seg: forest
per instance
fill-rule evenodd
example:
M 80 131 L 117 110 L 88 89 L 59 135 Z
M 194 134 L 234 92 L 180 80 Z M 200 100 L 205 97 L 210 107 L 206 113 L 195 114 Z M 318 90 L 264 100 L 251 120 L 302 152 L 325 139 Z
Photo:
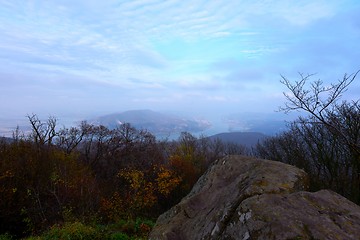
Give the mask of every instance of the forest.
M 115 129 L 109 129 L 103 126 L 96 126 L 83 122 L 77 127 L 57 129 L 56 118 L 52 117 L 42 122 L 37 115 L 32 115 L 27 117 L 32 127 L 32 132 L 26 135 L 16 130 L 12 139 L 3 138 L 0 142 L 0 225 L 1 233 L 21 237 L 39 234 L 56 226 L 61 226 L 67 223 L 86 224 L 107 224 L 122 221 L 131 226 L 123 226 L 117 227 L 126 234 L 144 238 L 151 228 L 151 224 L 142 223 L 140 219 L 153 221 L 163 212 L 178 202 L 190 191 L 192 186 L 207 168 L 212 161 L 229 154 L 245 154 L 245 148 L 234 144 L 224 143 L 218 140 L 210 140 L 205 137 L 196 138 L 189 133 L 182 133 L 177 141 L 158 140 L 148 131 L 135 129 L 129 124 L 124 124 Z M 136 220 L 141 223 L 135 231 Z
M 83 122 L 76 127 L 58 128 L 56 117 L 50 117 L 44 121 L 34 114 L 27 117 L 31 126 L 31 133 L 25 135 L 18 128 L 11 139 L 5 138 L 0 139 L 0 239 L 30 238 L 43 239 L 146 239 L 157 217 L 181 200 L 191 189 L 193 185 L 213 161 L 227 155 L 236 154 L 245 154 L 267 159 L 284 162 L 303 169 L 310 175 L 310 186 L 312 191 L 327 188 L 335 191 L 356 203 L 360 204 L 360 100 L 340 101 L 342 95 L 358 74 L 344 75 L 344 79 L 325 87 L 321 81 L 311 81 L 311 75 L 300 75 L 300 80 L 293 82 L 284 77 L 282 81 L 289 91 L 285 94 L 286 102 L 281 111 L 301 111 L 305 113 L 296 120 L 288 124 L 288 129 L 259 143 L 251 149 L 238 145 L 202 137 L 196 137 L 184 131 L 177 140 L 158 140 L 149 131 L 136 129 L 129 124 L 123 124 L 114 129 L 98 126 Z

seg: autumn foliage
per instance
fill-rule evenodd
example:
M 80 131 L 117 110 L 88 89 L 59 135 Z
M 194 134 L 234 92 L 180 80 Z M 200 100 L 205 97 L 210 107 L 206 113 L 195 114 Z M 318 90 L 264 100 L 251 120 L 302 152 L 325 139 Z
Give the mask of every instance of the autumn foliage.
M 153 167 L 145 171 L 134 169 L 121 169 L 117 176 L 121 180 L 123 188 L 118 191 L 114 192 L 110 199 L 102 199 L 100 209 L 104 216 L 109 221 L 115 221 L 126 218 L 134 218 L 138 216 L 151 213 L 151 210 L 159 204 L 159 198 L 167 198 L 174 189 L 179 186 L 182 180 L 175 172 L 163 166 L 154 165 Z
M 87 222 L 107 223 L 116 222 L 122 219 L 135 219 L 142 217 L 153 219 L 184 197 L 209 164 L 225 151 L 213 152 L 210 142 L 201 141 L 187 133 L 183 133 L 177 141 L 159 141 L 150 133 L 144 130 L 137 130 L 128 124 L 124 124 L 115 129 L 109 129 L 103 126 L 96 126 L 83 122 L 77 127 L 57 129 L 55 118 L 49 118 L 47 122 L 42 122 L 35 114 L 28 117 L 33 130 L 30 134 L 23 134 L 16 130 L 12 139 L 0 139 L 0 234 L 7 232 L 19 236 L 41 232 L 56 224 Z

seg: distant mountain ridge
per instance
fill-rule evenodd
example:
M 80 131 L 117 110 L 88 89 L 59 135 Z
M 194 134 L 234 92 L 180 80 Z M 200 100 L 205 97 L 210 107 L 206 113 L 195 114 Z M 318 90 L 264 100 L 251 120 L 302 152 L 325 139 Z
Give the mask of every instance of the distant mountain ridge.
M 190 119 L 182 118 L 178 116 L 157 112 L 150 110 L 132 110 L 128 111 L 101 116 L 97 118 L 93 121 L 94 124 L 103 125 L 109 128 L 113 129 L 125 123 L 129 123 L 136 128 L 141 129 L 145 129 L 157 136 L 164 136 L 183 132 L 185 131 L 194 133 L 203 131 L 211 127 L 211 125 L 209 121 L 202 119 Z
M 264 141 L 268 136 L 264 134 L 257 132 L 228 132 L 224 133 L 220 133 L 207 137 L 212 140 L 218 139 L 226 143 L 233 143 L 242 145 L 248 147 L 253 147 L 258 143 Z
M 297 115 L 295 118 L 294 114 L 288 114 L 288 115 L 276 113 L 277 112 L 271 113 L 267 113 L 245 112 L 238 112 L 240 113 L 235 113 L 228 115 L 224 117 L 223 121 L 228 127 L 228 132 L 259 132 L 263 133 L 267 135 L 274 135 L 287 129 L 287 122 L 291 122 L 293 120 L 297 118 Z
M 225 122 L 225 124 L 229 124 L 228 132 L 225 128 L 214 131 L 213 126 L 209 121 L 204 119 L 188 118 L 182 117 L 172 114 L 158 112 L 150 110 L 131 110 L 127 111 L 105 115 L 98 117 L 90 122 L 96 125 L 102 125 L 111 129 L 115 129 L 122 124 L 129 123 L 134 127 L 138 129 L 146 129 L 157 137 L 162 138 L 176 139 L 180 134 L 182 132 L 188 132 L 197 136 L 202 135 L 208 136 L 209 139 L 213 140 L 217 138 L 224 142 L 229 142 L 243 145 L 251 148 L 272 134 L 271 129 L 277 130 L 279 126 L 273 126 L 274 119 L 266 119 L 266 117 L 262 118 L 262 115 L 256 116 L 244 114 L 238 116 L 236 115 L 229 117 L 233 121 Z M 262 129 L 262 126 L 268 127 L 269 129 Z M 278 120 L 276 123 L 285 123 Z M 252 120 L 247 120 L 247 117 Z M 242 129 L 242 126 L 247 126 Z M 229 126 L 235 126 L 232 128 Z
M 14 142 L 14 138 L 6 137 L 0 137 L 0 141 L 4 141 L 6 143 L 10 143 Z

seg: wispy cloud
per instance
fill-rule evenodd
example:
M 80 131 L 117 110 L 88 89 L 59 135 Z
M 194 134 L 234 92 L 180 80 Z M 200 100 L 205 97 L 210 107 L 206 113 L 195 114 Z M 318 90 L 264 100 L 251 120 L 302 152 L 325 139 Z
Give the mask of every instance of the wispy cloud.
M 125 101 L 148 104 L 154 103 L 165 106 L 197 102 L 196 107 L 211 100 L 223 103 L 230 99 L 237 99 L 242 103 L 256 92 L 262 93 L 258 98 L 275 95 L 273 91 L 282 92 L 278 82 L 279 73 L 292 74 L 299 71 L 324 72 L 329 77 L 335 73 L 351 72 L 360 68 L 358 64 L 360 33 L 360 3 L 355 0 L 300 0 L 295 2 L 286 0 L 241 0 L 237 1 L 175 0 L 164 1 L 160 0 L 108 1 L 86 0 L 35 1 L 3 0 L 0 4 L 0 88 L 10 90 L 2 95 L 3 100 L 14 94 L 27 96 L 26 101 L 37 99 L 34 103 L 48 107 L 43 99 L 53 94 L 55 105 L 60 106 L 65 96 L 75 102 L 72 106 L 85 107 L 86 103 L 101 106 L 106 105 L 108 109 L 118 106 L 131 106 Z M 20 99 L 14 108 L 24 108 Z M 26 103 L 26 108 L 32 108 L 31 104 Z M 28 91 L 30 85 L 32 92 Z

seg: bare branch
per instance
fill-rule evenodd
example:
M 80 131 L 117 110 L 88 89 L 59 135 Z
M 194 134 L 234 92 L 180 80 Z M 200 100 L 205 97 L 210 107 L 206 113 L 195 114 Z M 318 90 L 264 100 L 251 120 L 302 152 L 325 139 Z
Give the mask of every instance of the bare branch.
M 306 85 L 310 77 L 311 77 L 315 74 L 302 75 L 304 74 L 299 73 L 300 77 L 301 77 L 300 81 L 296 81 L 293 83 L 285 77 L 281 76 L 282 79 L 279 81 L 291 92 L 289 93 L 283 92 L 286 99 L 285 106 L 278 109 L 287 113 L 295 110 L 300 111 L 304 111 L 315 117 L 317 119 L 322 122 L 324 121 L 324 116 L 323 114 L 327 109 L 336 104 L 337 100 L 339 100 L 343 93 L 347 91 L 348 86 L 353 82 L 359 72 L 358 70 L 356 73 L 349 75 L 345 74 L 344 77 L 335 84 L 331 84 L 331 85 L 327 87 L 323 86 L 323 82 L 320 80 L 315 81 L 310 83 L 309 89 L 306 88 Z M 328 95 L 325 98 L 324 95 Z
M 348 87 L 355 79 L 360 70 L 350 75 L 345 74 L 343 78 L 336 83 L 326 87 L 321 80 L 314 81 L 307 85 L 308 80 L 312 75 L 310 74 L 306 75 L 300 74 L 301 79 L 293 83 L 282 75 L 280 81 L 291 93 L 283 93 L 286 99 L 285 106 L 278 109 L 287 113 L 291 111 L 303 111 L 311 115 L 307 119 L 309 124 L 322 124 L 328 128 L 330 132 L 339 136 L 343 139 L 345 143 L 353 149 L 358 152 L 359 150 L 355 143 L 350 142 L 346 132 L 342 131 L 342 127 L 337 118 L 336 113 L 338 109 L 337 101 L 341 98 L 342 94 L 347 91 Z M 358 108 L 357 104 L 354 105 Z
M 42 145 L 46 144 L 51 145 L 54 138 L 57 135 L 56 130 L 56 125 L 57 119 L 54 117 L 49 117 L 49 118 L 46 123 L 44 123 L 40 120 L 36 114 L 31 114 L 33 115 L 28 115 L 27 118 L 28 118 L 32 128 L 32 137 L 36 144 Z

